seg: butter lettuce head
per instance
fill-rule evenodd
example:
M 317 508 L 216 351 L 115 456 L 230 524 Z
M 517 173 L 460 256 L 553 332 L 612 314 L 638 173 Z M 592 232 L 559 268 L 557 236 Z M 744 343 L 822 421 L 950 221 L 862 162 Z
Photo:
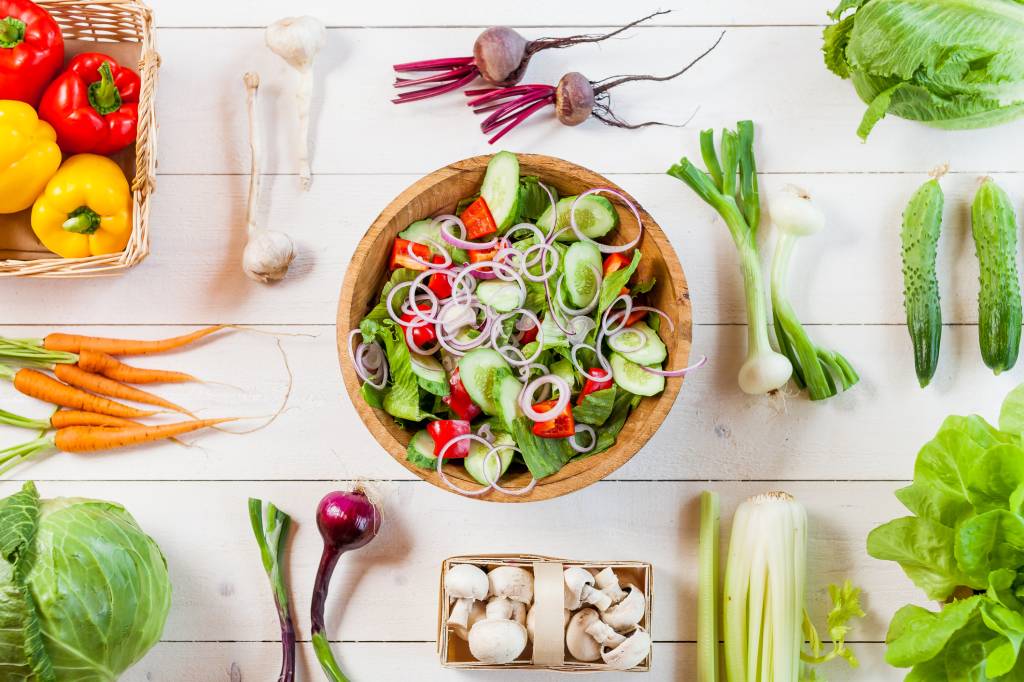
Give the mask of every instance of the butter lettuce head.
M 124 508 L 114 503 L 74 498 L 41 500 L 33 484 L 28 482 L 21 491 L 0 501 L 0 680 L 34 682 L 107 682 L 115 680 L 159 641 L 169 611 L 171 590 L 165 560 L 154 540 L 147 536 Z
M 889 113 L 944 129 L 982 128 L 997 125 L 1024 115 L 1024 2 L 1017 0 L 843 0 L 831 16 L 836 22 L 824 30 L 824 56 L 826 65 L 837 75 L 852 82 L 858 95 L 868 106 L 857 132 L 865 139 L 876 123 Z

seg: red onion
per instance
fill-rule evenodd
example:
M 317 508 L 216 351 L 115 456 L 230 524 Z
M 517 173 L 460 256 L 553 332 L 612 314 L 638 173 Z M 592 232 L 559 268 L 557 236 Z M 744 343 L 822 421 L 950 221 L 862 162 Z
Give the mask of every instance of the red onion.
M 622 192 L 609 188 L 593 188 L 577 196 L 569 211 L 570 226 L 580 241 L 586 241 L 592 243 L 603 253 L 622 253 L 635 247 L 640 241 L 643 231 L 643 222 L 637 208 Z M 602 244 L 585 235 L 577 225 L 575 213 L 577 205 L 585 197 L 597 193 L 607 193 L 619 198 L 633 214 L 636 220 L 638 228 L 638 233 L 634 240 L 624 245 L 617 246 Z
M 514 452 L 521 452 L 518 448 L 507 445 L 493 445 L 489 451 L 485 454 L 482 472 L 485 479 L 488 480 L 489 486 L 499 492 L 509 495 L 513 495 L 517 496 L 527 494 L 536 486 L 537 482 L 536 478 L 531 477 L 531 482 L 522 488 L 514 489 L 505 488 L 499 485 L 496 478 L 492 481 L 489 475 L 489 469 L 493 462 L 496 466 L 496 470 L 500 471 L 501 467 L 501 458 L 500 451 L 506 449 Z
M 670 316 L 663 311 L 657 308 L 649 306 L 634 306 L 632 309 L 633 312 L 640 311 L 645 311 L 655 313 L 664 319 L 669 327 L 669 330 L 674 332 L 675 326 Z
M 575 427 L 575 433 L 567 439 L 570 446 L 576 453 L 583 453 L 591 451 L 596 447 L 597 441 L 597 436 L 595 430 L 587 424 L 577 423 Z M 585 447 L 578 445 L 576 437 L 580 432 L 588 433 L 590 437 L 590 445 Z
M 490 490 L 492 486 L 486 486 L 473 490 L 469 490 L 458 486 L 451 482 L 443 471 L 443 463 L 445 455 L 450 448 L 456 444 L 464 440 L 469 440 L 477 442 L 491 449 L 491 443 L 476 434 L 469 433 L 456 436 L 449 440 L 442 448 L 436 459 L 436 470 L 441 481 L 448 487 L 454 491 L 467 496 L 478 496 L 483 494 Z
M 595 381 L 603 381 L 607 380 L 607 375 L 594 375 L 584 369 L 577 356 L 578 352 L 583 349 L 589 350 L 594 353 L 602 367 L 607 371 L 610 371 L 607 361 L 594 347 L 588 344 L 579 344 L 572 347 L 570 354 L 570 359 L 575 369 L 586 378 Z M 600 347 L 600 335 L 597 344 Z
M 607 334 L 612 334 L 622 329 L 631 313 L 633 308 L 632 297 L 627 294 L 621 294 L 613 300 L 611 304 L 606 310 L 602 319 L 601 330 Z M 622 300 L 625 304 L 620 316 L 616 316 L 615 305 Z M 613 330 L 611 327 L 611 323 L 618 320 L 619 324 Z
M 568 405 L 570 398 L 570 390 L 567 382 L 562 378 L 553 374 L 548 374 L 535 379 L 524 387 L 519 396 L 519 405 L 524 414 L 534 422 L 548 422 L 558 418 Z M 541 385 L 549 385 L 558 391 L 558 398 L 554 407 L 546 412 L 539 412 L 533 408 L 533 398 L 536 391 Z
M 353 347 L 353 340 L 357 334 L 361 335 L 361 330 L 357 328 L 350 331 L 348 338 L 348 346 L 349 354 L 358 377 L 378 390 L 385 387 L 388 376 L 387 364 L 383 362 L 383 354 L 376 343 L 372 344 L 360 343 L 358 347 Z M 380 379 L 375 381 L 374 376 L 378 373 L 366 371 L 371 368 L 366 366 L 364 359 L 369 347 L 376 347 L 381 354 L 380 371 Z
M 440 223 L 439 228 L 440 233 L 445 242 L 457 248 L 465 250 L 484 250 L 492 248 L 498 243 L 499 239 L 496 238 L 488 242 L 475 242 L 465 239 L 466 229 L 461 219 L 454 215 L 443 215 L 434 218 L 434 221 Z M 454 235 L 444 228 L 452 225 L 458 227 L 461 231 L 459 235 Z
M 332 654 L 326 632 L 324 617 L 325 603 L 332 575 L 340 557 L 344 552 L 361 548 L 374 539 L 381 525 L 382 520 L 379 510 L 359 488 L 351 492 L 330 492 L 322 499 L 317 508 L 317 525 L 323 540 L 324 546 L 314 585 L 311 610 L 313 648 L 329 680 L 342 682 L 346 680 Z
M 653 374 L 665 377 L 680 377 L 692 370 L 700 368 L 706 364 L 708 360 L 707 356 L 702 356 L 701 360 L 694 364 L 688 367 L 676 370 L 661 370 L 644 366 L 640 368 L 652 374 Z
M 525 278 L 533 282 L 540 282 L 547 281 L 557 272 L 560 260 L 559 252 L 553 248 L 550 243 L 544 242 L 529 246 L 523 253 L 523 260 L 524 268 L 522 274 Z M 541 272 L 535 275 L 527 269 L 539 263 L 542 265 Z M 534 259 L 529 259 L 530 253 L 536 250 L 538 254 Z M 548 258 L 548 254 L 552 257 L 550 266 L 547 265 Z M 545 265 L 548 269 L 543 269 Z
M 512 366 L 517 367 L 534 362 L 540 355 L 543 350 L 543 330 L 540 326 L 539 318 L 530 310 L 520 308 L 498 316 L 491 327 L 491 338 L 490 343 L 491 347 L 505 358 Z M 498 347 L 498 336 L 502 330 L 503 321 L 510 319 L 519 314 L 522 318 L 531 319 L 538 328 L 537 346 L 533 355 L 528 358 L 517 348 L 510 346 Z M 522 359 L 517 360 L 509 359 L 502 351 L 510 348 L 518 352 Z

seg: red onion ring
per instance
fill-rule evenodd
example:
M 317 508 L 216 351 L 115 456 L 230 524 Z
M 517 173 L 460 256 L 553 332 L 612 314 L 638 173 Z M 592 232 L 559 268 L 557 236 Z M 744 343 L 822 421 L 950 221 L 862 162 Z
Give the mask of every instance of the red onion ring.
M 582 343 L 590 333 L 597 326 L 593 318 L 580 316 L 571 319 L 569 326 L 573 328 L 571 332 L 567 337 L 571 345 Z
M 596 246 L 601 252 L 606 254 L 619 253 L 632 249 L 639 243 L 643 232 L 643 222 L 637 208 L 622 192 L 609 188 L 593 188 L 577 196 L 569 210 L 570 226 L 580 241 L 588 241 Z M 596 193 L 605 193 L 610 194 L 620 199 L 633 214 L 636 219 L 638 227 L 638 235 L 628 244 L 616 246 L 602 244 L 586 236 L 577 225 L 575 214 L 576 208 L 580 201 L 585 197 Z
M 480 443 L 489 448 L 492 447 L 490 443 L 484 439 L 472 433 L 457 435 L 449 440 L 442 448 L 436 459 L 436 470 L 442 482 L 454 491 L 467 496 L 478 496 L 484 494 L 493 487 L 490 485 L 477 489 L 469 490 L 456 485 L 450 481 L 443 471 L 443 466 L 444 456 L 453 445 L 464 440 L 472 440 Z
M 447 213 L 446 215 L 438 216 L 433 219 L 435 223 L 439 223 L 439 229 L 442 239 L 450 245 L 463 250 L 484 250 L 492 248 L 498 243 L 498 237 L 488 242 L 478 242 L 468 241 L 465 237 L 467 232 L 464 224 L 459 217 Z M 451 225 L 458 227 L 461 231 L 459 236 L 454 235 L 444 228 Z
M 558 418 L 568 405 L 570 398 L 570 390 L 567 382 L 559 376 L 553 374 L 549 374 L 537 378 L 526 385 L 521 392 L 519 398 L 519 405 L 525 415 L 534 422 L 540 423 L 552 421 Z M 538 412 L 533 408 L 532 401 L 537 388 L 545 384 L 550 386 L 558 391 L 559 396 L 554 407 L 546 412 Z
M 688 367 L 676 370 L 660 370 L 640 365 L 642 369 L 652 374 L 653 374 L 665 377 L 679 377 L 683 376 L 690 371 L 700 368 L 707 364 L 708 360 L 707 356 L 705 355 L 696 363 Z
M 417 263 L 426 267 L 429 268 L 433 266 L 432 260 L 425 260 L 417 255 L 414 251 L 413 247 L 416 245 L 425 245 L 418 242 L 410 241 L 407 246 L 407 253 L 410 258 Z
M 634 306 L 632 309 L 633 312 L 640 311 L 646 311 L 656 313 L 665 320 L 669 327 L 669 331 L 675 332 L 675 326 L 670 316 L 663 311 L 655 307 L 649 306 Z
M 610 368 L 605 358 L 592 346 L 588 344 L 579 344 L 572 347 L 570 354 L 570 359 L 575 369 L 586 378 L 595 381 L 603 381 L 607 380 L 607 375 L 594 375 L 585 370 L 577 357 L 577 353 L 582 349 L 589 350 L 594 353 L 602 367 L 610 373 Z M 601 338 L 599 335 L 598 346 Z
M 439 349 L 439 342 L 436 342 L 431 346 L 427 348 L 421 348 L 414 342 L 412 334 L 417 327 L 411 326 L 406 326 L 404 329 L 404 333 L 407 346 L 411 352 L 420 355 L 432 355 Z
M 523 268 L 522 273 L 523 277 L 533 282 L 540 282 L 548 280 L 557 272 L 560 261 L 560 256 L 550 243 L 545 242 L 541 242 L 528 247 L 523 253 Z M 529 268 L 538 264 L 539 262 L 542 266 L 541 272 L 535 275 L 529 272 Z M 551 256 L 552 264 L 546 269 L 543 267 L 547 265 L 547 255 Z M 531 260 L 527 258 L 535 249 L 538 255 Z
M 501 465 L 501 456 L 497 453 L 503 449 L 508 449 L 517 452 L 522 452 L 518 448 L 508 445 L 495 445 L 485 454 L 482 474 L 487 479 L 490 486 L 497 491 L 509 495 L 523 495 L 528 493 L 536 486 L 537 482 L 536 478 L 531 477 L 531 482 L 525 486 L 516 490 L 505 488 L 499 485 L 497 481 L 499 477 L 492 480 L 489 475 L 489 466 L 493 455 L 497 461 L 497 467 L 500 471 Z
M 387 364 L 382 362 L 381 367 L 381 378 L 379 383 L 375 383 L 371 375 L 367 370 L 363 363 L 363 356 L 367 351 L 363 350 L 369 345 L 361 342 L 358 347 L 353 347 L 353 342 L 354 338 L 357 334 L 361 335 L 361 331 L 358 327 L 349 332 L 347 342 L 350 358 L 353 364 L 354 369 L 361 380 L 368 383 L 378 390 L 384 388 L 387 382 L 388 376 L 388 371 Z
M 568 443 L 573 450 L 578 453 L 585 453 L 595 449 L 597 442 L 597 436 L 595 430 L 587 424 L 577 423 L 575 426 L 575 433 L 567 438 Z M 577 444 L 576 437 L 580 432 L 585 432 L 589 434 L 591 439 L 589 446 L 583 447 Z
M 543 330 L 540 325 L 540 321 L 534 312 L 521 308 L 499 315 L 491 326 L 491 347 L 510 363 L 513 367 L 519 367 L 533 362 L 539 357 L 543 350 Z M 498 335 L 502 329 L 502 323 L 506 320 L 512 318 L 517 315 L 533 320 L 538 329 L 537 347 L 531 357 L 526 358 L 520 349 L 510 346 L 498 347 Z M 522 360 L 510 360 L 502 351 L 506 348 L 510 348 L 516 351 L 522 356 Z
M 625 323 L 633 309 L 632 298 L 629 294 L 621 294 L 616 297 L 605 311 L 602 321 L 601 330 L 607 334 L 611 334 L 620 331 L 625 325 Z M 615 305 L 621 300 L 626 304 L 621 312 L 621 316 L 615 316 Z M 620 321 L 619 325 L 612 330 L 611 323 L 615 321 Z

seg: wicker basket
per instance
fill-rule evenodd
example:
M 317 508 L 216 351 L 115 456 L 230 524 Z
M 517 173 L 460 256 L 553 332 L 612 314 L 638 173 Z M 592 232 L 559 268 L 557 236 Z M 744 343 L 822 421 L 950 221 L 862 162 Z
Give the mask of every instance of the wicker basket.
M 133 204 L 133 230 L 124 252 L 76 259 L 58 258 L 41 247 L 32 234 L 29 220 L 30 210 L 0 217 L 0 277 L 81 277 L 116 274 L 142 261 L 149 253 L 148 221 L 150 196 L 155 188 L 156 140 L 155 94 L 159 57 L 155 49 L 152 10 L 137 0 L 35 0 L 56 19 L 63 32 L 67 58 L 86 51 L 102 51 L 125 65 L 135 65 L 141 79 L 137 141 L 134 150 L 129 148 L 112 157 L 132 180 Z

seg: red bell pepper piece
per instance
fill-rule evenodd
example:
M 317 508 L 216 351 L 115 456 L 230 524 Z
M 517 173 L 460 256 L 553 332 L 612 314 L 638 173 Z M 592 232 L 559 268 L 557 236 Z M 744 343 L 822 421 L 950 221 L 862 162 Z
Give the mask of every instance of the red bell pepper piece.
M 610 373 L 601 368 L 595 368 L 588 372 L 590 375 L 604 377 L 601 380 L 587 379 L 582 390 L 579 395 L 577 401 L 577 405 L 582 405 L 586 396 L 597 391 L 604 390 L 612 387 L 613 381 Z
M 23 101 L 35 107 L 47 86 L 63 65 L 64 55 L 64 43 L 61 30 L 50 14 L 30 0 L 0 0 L 0 99 Z
M 603 264 L 603 273 L 605 278 L 611 274 L 627 266 L 631 263 L 631 259 L 626 257 L 623 253 L 612 253 L 607 256 Z M 618 294 L 622 295 L 630 293 L 628 287 L 623 286 Z
M 65 154 L 92 153 L 107 155 L 115 153 L 132 144 L 136 139 L 138 120 L 138 104 L 141 87 L 140 77 L 130 69 L 119 65 L 109 56 L 97 53 L 82 53 L 71 59 L 66 69 L 46 88 L 39 106 L 40 118 L 51 124 L 56 131 L 58 145 Z
M 447 274 L 443 273 L 437 273 L 430 276 L 428 282 L 428 288 L 436 294 L 439 299 L 449 298 L 452 294 L 452 286 Z M 445 259 L 443 257 L 435 255 L 431 261 L 436 264 L 443 264 Z
M 484 198 L 481 196 L 469 205 L 464 211 L 460 217 L 467 230 L 467 239 L 475 239 L 489 235 L 497 232 L 497 226 Z
M 391 257 L 389 266 L 392 271 L 401 268 L 405 268 L 422 271 L 427 269 L 427 265 L 418 261 L 410 255 L 410 244 L 413 253 L 418 257 L 425 261 L 429 262 L 431 258 L 431 253 L 430 249 L 427 245 L 400 238 L 396 238 L 393 244 Z
M 533 434 L 543 438 L 565 438 L 575 434 L 575 423 L 570 404 L 567 403 L 565 409 L 553 420 L 542 422 L 535 422 L 532 427 Z M 557 404 L 558 400 L 548 400 L 533 405 L 533 409 L 541 413 L 548 412 Z
M 461 381 L 459 370 L 456 368 L 449 378 L 450 394 L 442 398 L 442 402 L 455 414 L 462 419 L 467 421 L 471 421 L 481 414 L 481 410 L 471 399 L 464 385 Z
M 497 255 L 499 248 L 497 247 L 490 249 L 477 249 L 468 251 L 470 263 L 478 263 L 486 261 L 493 261 Z
M 434 455 L 440 457 L 442 450 L 446 444 L 457 436 L 469 434 L 472 428 L 468 420 L 436 420 L 427 425 L 427 430 L 434 441 Z M 444 459 L 463 459 L 469 455 L 470 447 L 470 439 L 464 439 L 449 447 L 444 454 Z
M 635 325 L 636 323 L 646 319 L 647 315 L 647 311 L 633 311 L 629 316 L 626 321 L 625 326 L 629 327 Z
M 519 342 L 521 346 L 531 343 L 537 339 L 539 331 L 539 327 L 535 325 L 521 333 Z
M 411 336 L 413 342 L 419 349 L 423 349 L 433 343 L 436 339 L 436 332 L 434 324 L 422 324 L 418 326 L 406 325 L 402 325 L 403 331 L 412 326 Z M 416 317 L 411 313 L 405 313 L 398 318 L 404 322 L 412 322 Z M 431 305 L 427 303 L 419 303 L 416 307 L 420 310 L 431 310 Z M 408 346 L 409 344 L 409 334 L 403 334 Z

